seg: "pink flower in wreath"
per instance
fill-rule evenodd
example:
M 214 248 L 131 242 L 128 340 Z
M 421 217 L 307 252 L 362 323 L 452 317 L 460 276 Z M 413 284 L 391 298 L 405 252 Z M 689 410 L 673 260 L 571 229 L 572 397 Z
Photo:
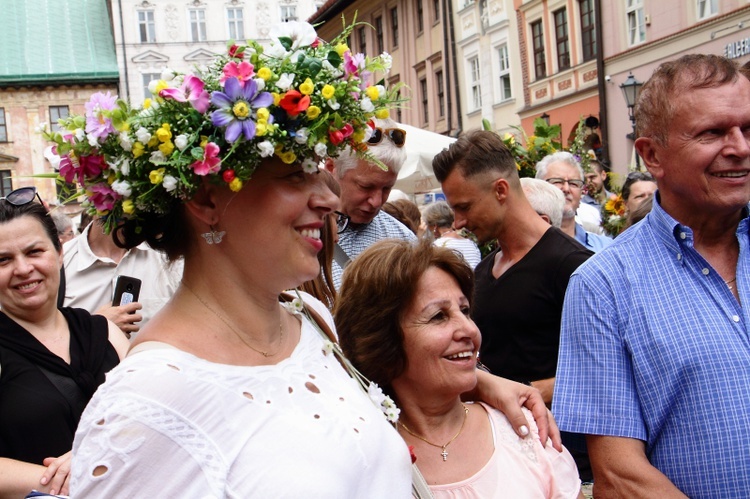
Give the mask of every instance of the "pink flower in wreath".
M 355 76 L 359 76 L 359 70 L 365 66 L 365 54 L 360 53 L 353 55 L 350 50 L 344 53 L 344 69 L 347 76 L 353 75 Z
M 254 74 L 254 66 L 250 63 L 246 61 L 237 62 L 231 61 L 223 67 L 223 76 L 219 79 L 222 84 L 229 78 L 234 77 L 239 81 L 240 87 L 244 87 L 245 82 L 249 80 Z
M 85 132 L 95 137 L 100 140 L 105 138 L 110 134 L 116 132 L 109 114 L 114 109 L 116 105 L 117 96 L 112 96 L 110 92 L 105 93 L 97 92 L 91 96 L 90 100 L 85 103 L 86 115 L 86 121 Z
M 121 197 L 113 190 L 110 187 L 106 182 L 102 182 L 90 186 L 88 189 L 89 192 L 88 197 L 89 200 L 94 206 L 98 212 L 104 212 L 111 211 L 113 208 L 116 200 Z
M 201 176 L 216 173 L 220 170 L 221 159 L 218 157 L 220 150 L 219 146 L 212 142 L 207 142 L 204 151 L 204 159 L 193 162 L 191 166 L 196 174 Z
M 76 179 L 82 186 L 86 179 L 91 179 L 99 176 L 106 165 L 103 157 L 99 155 L 82 156 L 80 157 L 70 154 L 61 158 L 59 166 L 59 174 L 64 178 L 67 183 L 73 183 Z
M 192 75 L 186 75 L 180 88 L 165 88 L 159 92 L 159 96 L 164 98 L 171 99 L 181 102 L 189 101 L 193 107 L 200 113 L 204 113 L 209 109 L 210 99 L 208 92 L 204 89 L 205 85 L 203 81 Z

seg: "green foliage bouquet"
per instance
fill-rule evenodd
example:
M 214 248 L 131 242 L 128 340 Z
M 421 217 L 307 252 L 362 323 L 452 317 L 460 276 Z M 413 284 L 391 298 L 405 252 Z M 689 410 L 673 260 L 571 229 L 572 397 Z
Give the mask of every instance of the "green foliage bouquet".
M 96 93 L 86 105 L 86 114 L 61 120 L 62 132 L 45 132 L 46 138 L 55 142 L 60 178 L 80 186 L 76 195 L 85 194 L 89 213 L 103 216 L 107 232 L 120 221 L 168 212 L 175 199 L 190 200 L 204 178 L 225 183 L 234 191 L 239 191 L 262 160 L 276 156 L 288 164 L 299 163 L 308 171 L 314 171 L 322 158 L 338 156 L 346 147 L 362 158 L 378 163 L 367 150 L 367 141 L 374 129 L 372 118 L 388 118 L 389 108 L 399 102 L 396 89 L 388 91 L 383 84 L 370 84 L 374 72 L 388 73 L 392 61 L 387 53 L 375 58 L 353 53 L 344 42 L 356 24 L 350 26 L 330 44 L 318 38 L 310 23 L 288 21 L 273 28 L 269 47 L 250 40 L 244 45 L 232 45 L 207 68 L 183 75 L 167 70 L 149 86 L 154 97 L 135 107 L 109 94 Z
M 556 152 L 562 150 L 562 144 L 556 139 L 560 136 L 561 130 L 560 125 L 548 125 L 542 118 L 537 118 L 534 122 L 534 134 L 531 136 L 526 136 L 525 132 L 519 127 L 515 127 L 523 138 L 526 145 L 524 146 L 519 142 L 514 134 L 506 133 L 503 137 L 503 141 L 515 158 L 520 177 L 534 177 L 536 174 L 536 164 L 543 158 L 548 155 Z

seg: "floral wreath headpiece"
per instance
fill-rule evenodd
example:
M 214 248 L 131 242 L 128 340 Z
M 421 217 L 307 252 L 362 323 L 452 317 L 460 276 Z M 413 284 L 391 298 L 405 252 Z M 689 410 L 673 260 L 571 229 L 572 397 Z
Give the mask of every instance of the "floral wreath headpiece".
M 302 22 L 286 22 L 272 28 L 270 46 L 264 47 L 251 39 L 246 45 L 231 44 L 227 54 L 219 56 L 211 66 L 183 75 L 167 70 L 148 86 L 154 97 L 136 108 L 108 93 L 95 93 L 86 104 L 86 114 L 60 120 L 61 132 L 44 132 L 45 137 L 55 143 L 53 158 L 59 158 L 59 175 L 66 182 L 81 185 L 76 195 L 86 194 L 89 212 L 103 217 L 105 231 L 111 231 L 119 221 L 167 213 L 175 199 L 190 200 L 204 177 L 227 184 L 234 191 L 239 191 L 263 159 L 276 156 L 287 164 L 300 163 L 306 171 L 314 172 L 320 159 L 338 156 L 347 146 L 358 156 L 380 164 L 368 151 L 366 143 L 375 128 L 371 118 L 387 119 L 390 108 L 400 102 L 397 89 L 386 90 L 384 84 L 370 84 L 373 72 L 387 73 L 392 63 L 387 52 L 375 58 L 352 53 L 344 41 L 357 24 L 350 25 L 330 44 L 318 38 L 312 25 Z

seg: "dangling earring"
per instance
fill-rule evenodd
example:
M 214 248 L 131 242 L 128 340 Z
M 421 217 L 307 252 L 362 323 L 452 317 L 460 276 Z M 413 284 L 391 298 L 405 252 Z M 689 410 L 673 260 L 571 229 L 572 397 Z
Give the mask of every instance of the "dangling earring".
M 205 240 L 208 245 L 214 244 L 219 244 L 222 242 L 223 238 L 227 231 L 216 231 L 213 225 L 210 225 L 211 232 L 202 233 L 201 235 Z

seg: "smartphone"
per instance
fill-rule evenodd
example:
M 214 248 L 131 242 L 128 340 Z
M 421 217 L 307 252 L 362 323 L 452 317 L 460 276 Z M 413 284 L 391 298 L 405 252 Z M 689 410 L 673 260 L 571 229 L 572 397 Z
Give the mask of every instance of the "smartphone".
M 139 298 L 139 294 L 141 286 L 141 280 L 136 278 L 124 275 L 119 275 L 116 280 L 113 298 L 113 306 L 118 306 L 125 305 L 132 302 L 137 302 Z

